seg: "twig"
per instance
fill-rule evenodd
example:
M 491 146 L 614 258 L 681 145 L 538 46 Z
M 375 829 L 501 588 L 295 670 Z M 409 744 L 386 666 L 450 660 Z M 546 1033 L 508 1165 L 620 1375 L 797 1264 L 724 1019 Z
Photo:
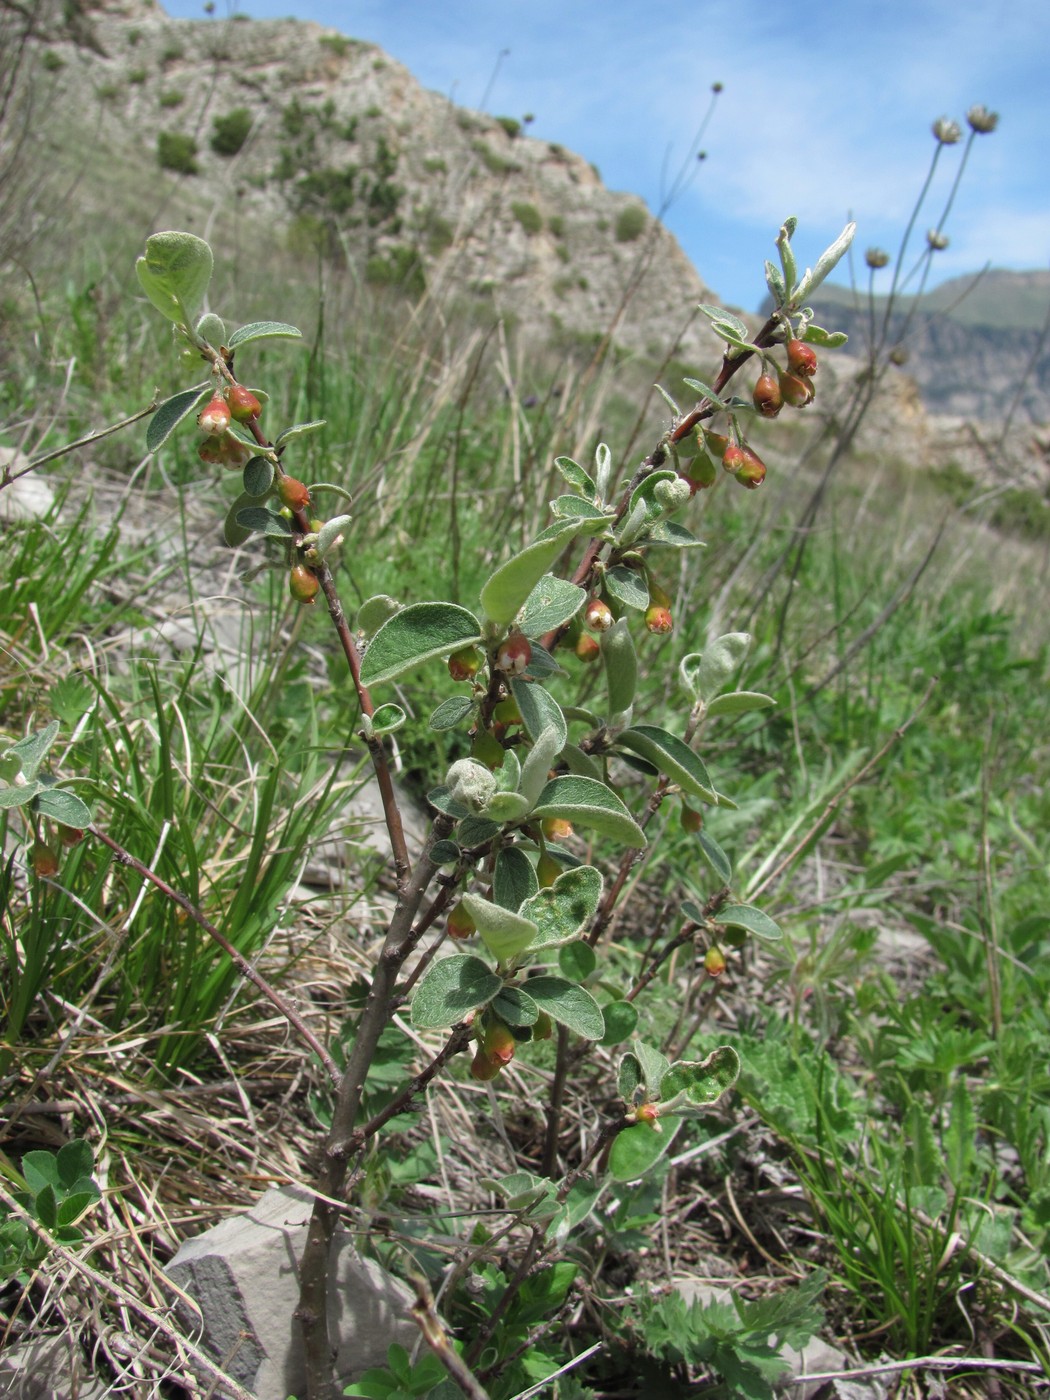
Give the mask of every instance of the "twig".
M 432 1293 L 426 1280 L 421 1275 L 413 1273 L 412 1277 L 416 1290 L 416 1300 L 411 1309 L 414 1318 L 422 1333 L 424 1339 L 446 1369 L 453 1380 L 470 1400 L 489 1400 L 488 1395 L 471 1371 L 451 1345 L 443 1326 L 436 1312 Z
M 22 471 L 11 473 L 9 463 L 0 476 L 0 489 L 20 478 L 42 465 L 66 455 L 75 450 L 102 440 L 118 432 L 152 414 L 158 406 L 158 402 L 155 398 L 146 408 L 117 423 L 106 428 L 98 430 L 52 451 L 33 458 Z
M 1016 1371 L 1045 1374 L 1045 1368 L 1038 1363 L 977 1357 L 957 1357 L 928 1356 L 901 1361 L 873 1363 L 869 1366 L 851 1369 L 804 1374 L 792 1378 L 791 1386 L 798 1386 L 808 1383 L 844 1379 L 861 1379 L 872 1376 L 901 1373 L 917 1369 L 943 1371 L 964 1368 L 970 1369 Z

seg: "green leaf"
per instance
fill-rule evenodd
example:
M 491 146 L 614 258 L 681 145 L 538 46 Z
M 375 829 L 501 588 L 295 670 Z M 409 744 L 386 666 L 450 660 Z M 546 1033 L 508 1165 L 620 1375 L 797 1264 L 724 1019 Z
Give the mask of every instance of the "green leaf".
M 333 517 L 326 521 L 317 533 L 317 539 L 314 547 L 319 555 L 323 559 L 336 547 L 341 543 L 341 539 L 352 521 L 351 515 L 346 514 Z
M 34 1198 L 33 1206 L 36 1217 L 44 1227 L 50 1230 L 57 1225 L 57 1202 L 55 1190 L 50 1183 L 41 1188 Z
M 146 434 L 147 451 L 154 454 L 167 440 L 182 421 L 195 412 L 211 397 L 212 389 L 209 383 L 195 386 L 172 396 L 161 403 L 148 423 Z
M 380 627 L 400 610 L 400 605 L 397 600 L 386 594 L 377 594 L 366 600 L 359 608 L 356 619 L 356 628 L 370 638 L 378 631 Z
M 503 790 L 495 794 L 486 808 L 484 814 L 489 820 L 501 824 L 521 821 L 530 812 L 531 804 L 526 794 Z
M 531 944 L 537 933 L 537 926 L 532 920 L 473 893 L 462 895 L 461 903 L 474 921 L 479 933 L 489 950 L 502 964 L 522 953 Z
M 810 324 L 806 329 L 802 337 L 803 342 L 830 349 L 838 348 L 847 342 L 849 336 L 844 332 L 830 332 L 814 324 Z
M 615 1181 L 625 1182 L 636 1180 L 643 1176 L 656 1164 L 669 1148 L 681 1126 L 681 1119 L 670 1122 L 637 1123 L 624 1128 L 613 1141 L 609 1156 L 608 1170 Z
M 516 913 L 520 911 L 523 902 L 538 891 L 538 879 L 532 863 L 519 847 L 512 846 L 501 849 L 496 858 L 492 887 L 494 901 L 502 907 Z
M 48 1185 L 57 1188 L 62 1184 L 56 1155 L 46 1150 L 33 1150 L 24 1154 L 21 1167 L 29 1191 L 35 1196 Z
M 686 377 L 683 382 L 698 394 L 717 406 L 725 408 L 724 400 L 717 393 L 711 385 L 698 379 Z
M 56 1216 L 56 1223 L 59 1228 L 71 1226 L 93 1205 L 100 1199 L 101 1193 L 96 1189 L 92 1191 L 84 1191 L 73 1193 L 64 1197 L 58 1204 Z
M 765 276 L 768 287 L 776 308 L 782 307 L 786 303 L 788 294 L 783 275 L 780 269 L 768 259 L 765 263 Z
M 474 711 L 474 703 L 471 698 L 460 696 L 453 696 L 441 703 L 430 716 L 429 728 L 439 732 L 452 729 L 463 723 Z
M 717 921 L 728 926 L 743 929 L 766 941 L 776 941 L 783 937 L 782 930 L 768 915 L 753 905 L 726 905 L 717 915 Z
M 436 1029 L 450 1027 L 460 1021 L 471 1011 L 488 1004 L 502 988 L 502 979 L 477 957 L 466 955 L 454 955 L 434 962 L 418 984 L 412 1003 L 411 1014 L 412 1024 L 421 1029 Z
M 591 922 L 598 907 L 604 884 L 600 871 L 590 866 L 578 866 L 559 875 L 551 887 L 535 891 L 518 911 L 535 923 L 538 932 L 531 946 L 532 950 L 566 943 L 574 938 Z
M 625 714 L 631 709 L 637 690 L 638 671 L 637 654 L 626 620 L 620 617 L 600 638 L 601 654 L 605 675 L 608 700 L 608 714 L 610 718 Z
M 797 264 L 790 241 L 794 234 L 797 224 L 797 219 L 791 215 L 781 227 L 776 243 L 779 252 L 784 281 L 787 291 L 787 297 L 791 298 L 794 292 L 797 278 Z
M 638 1023 L 638 1013 L 633 1003 L 625 1000 L 617 1000 L 605 1004 L 602 1009 L 605 1022 L 605 1033 L 599 1042 L 606 1047 L 622 1043 L 632 1035 Z
M 684 657 L 680 664 L 680 674 L 683 686 L 693 697 L 709 703 L 723 688 L 731 676 L 743 662 L 751 645 L 751 636 L 745 633 L 730 633 L 722 636 L 710 643 L 702 654 L 693 653 Z
M 214 348 L 218 349 L 225 344 L 226 331 L 223 320 L 216 313 L 209 312 L 203 315 L 196 324 L 195 331 L 198 338 L 205 341 Z
M 617 795 L 601 782 L 579 775 L 566 775 L 551 780 L 542 791 L 533 813 L 537 818 L 560 817 L 600 833 L 621 844 L 641 850 L 647 845 L 645 835 Z
M 428 660 L 449 653 L 481 638 L 480 622 L 467 609 L 451 603 L 431 602 L 412 605 L 403 609 L 383 624 L 368 646 L 361 667 L 361 681 L 366 686 L 373 686 L 393 679 Z
M 302 339 L 302 332 L 294 326 L 274 321 L 262 321 L 247 324 L 234 331 L 227 342 L 228 348 L 233 350 L 250 342 L 269 338 Z
M 705 766 L 700 758 L 678 737 L 656 726 L 639 725 L 623 731 L 617 738 L 617 745 L 627 749 L 654 764 L 658 770 L 680 786 L 683 791 L 713 804 L 717 799 Z
M 436 865 L 441 866 L 458 863 L 461 855 L 461 847 L 453 840 L 438 840 L 430 849 L 429 858 Z
M 251 506 L 239 509 L 234 517 L 236 524 L 247 529 L 251 532 L 260 533 L 266 536 L 282 537 L 287 538 L 292 534 L 292 526 L 284 517 L 265 507 Z
M 585 469 L 584 469 L 572 459 L 566 456 L 560 456 L 555 459 L 554 465 L 567 483 L 583 495 L 593 499 L 596 493 L 595 483 Z
M 700 540 L 688 529 L 675 521 L 667 520 L 659 520 L 647 527 L 642 536 L 648 544 L 656 546 L 666 546 L 677 549 L 692 548 L 706 548 L 704 542 Z
M 377 736 L 392 733 L 404 725 L 408 717 L 401 706 L 389 702 L 377 708 L 371 718 L 372 730 L 373 734 Z
M 715 875 L 722 881 L 723 885 L 729 885 L 732 880 L 732 865 L 728 857 L 717 842 L 702 830 L 697 834 L 702 853 L 705 859 Z
M 251 458 L 245 466 L 242 479 L 244 493 L 257 498 L 267 496 L 272 486 L 275 473 L 274 465 L 268 458 L 258 455 Z
M 599 1040 L 604 1033 L 604 1020 L 601 1008 L 591 995 L 582 988 L 561 978 L 552 976 L 529 977 L 525 985 L 529 996 L 555 1021 L 587 1040 Z
M 48 692 L 48 700 L 49 706 L 67 728 L 73 728 L 79 720 L 93 708 L 97 697 L 95 690 L 81 677 L 75 674 L 68 674 L 55 683 Z
M 34 801 L 34 810 L 40 815 L 48 817 L 66 826 L 74 828 L 84 828 L 91 824 L 92 815 L 87 805 L 77 795 L 63 789 L 53 788 L 41 792 Z
M 698 309 L 706 316 L 713 325 L 722 324 L 732 331 L 736 337 L 747 341 L 750 333 L 745 323 L 738 317 L 725 308 L 711 304 L 701 304 Z
M 735 1084 L 740 1072 L 740 1060 L 736 1050 L 728 1045 L 718 1047 L 701 1062 L 675 1062 L 661 1079 L 659 1091 L 661 1112 L 687 1113 L 712 1106 Z
M 515 986 L 504 986 L 491 1004 L 491 1008 L 508 1026 L 521 1027 L 534 1025 L 539 1015 L 538 1005 L 525 991 Z
M 168 231 L 155 234 L 147 239 L 144 254 L 136 261 L 136 271 L 140 285 L 152 304 L 171 321 L 190 327 L 190 322 L 204 300 L 213 270 L 213 252 L 204 240 L 186 232 Z
M 721 715 L 733 715 L 775 706 L 777 702 L 771 697 L 757 692 L 737 691 L 721 695 L 711 701 L 707 708 L 707 717 L 712 718 Z
M 653 1099 L 657 1097 L 662 1080 L 670 1066 L 669 1060 L 663 1053 L 644 1042 L 639 1041 L 634 1044 L 634 1053 L 639 1063 L 643 1080 L 648 1096 Z
M 24 785 L 18 786 L 11 786 L 0 788 L 0 810 L 7 810 L 27 805 L 45 790 L 43 783 L 34 779 Z
M 531 591 L 519 614 L 518 624 L 525 636 L 534 637 L 554 630 L 572 618 L 583 604 L 586 597 L 585 590 L 569 581 L 546 573 Z
M 238 515 L 243 510 L 257 504 L 260 498 L 242 491 L 232 503 L 226 513 L 223 528 L 223 536 L 226 544 L 231 548 L 237 548 L 251 538 L 252 530 L 238 522 Z
M 316 432 L 326 426 L 327 420 L 312 420 L 292 425 L 282 431 L 274 441 L 274 448 L 279 449 L 291 441 Z
M 626 1105 L 633 1106 L 644 1087 L 644 1079 L 639 1061 L 636 1055 L 629 1051 L 621 1057 L 618 1068 L 617 1091 Z
M 555 725 L 551 724 L 543 732 L 535 742 L 525 761 L 521 771 L 520 788 L 521 794 L 526 802 L 526 811 L 530 811 L 539 798 L 548 780 L 548 775 L 563 742 L 563 738 Z
M 561 495 L 550 502 L 551 511 L 556 517 L 591 522 L 611 523 L 611 517 L 597 505 L 573 495 Z
M 510 623 L 523 605 L 533 589 L 580 528 L 577 523 L 567 526 L 551 537 L 534 543 L 502 565 L 491 576 L 481 590 L 481 606 L 492 621 L 502 626 Z
M 558 735 L 558 746 L 555 752 L 560 752 L 566 741 L 568 732 L 567 722 L 560 706 L 543 686 L 514 676 L 510 681 L 511 689 L 518 706 L 526 733 L 535 742 L 546 729 L 553 728 Z
M 605 586 L 609 594 L 622 605 L 637 610 L 644 610 L 649 605 L 649 586 L 644 572 L 617 565 L 607 571 L 605 577 Z
M 844 228 L 841 234 L 821 255 L 812 271 L 808 269 L 796 288 L 793 289 L 792 305 L 799 306 L 821 285 L 848 250 L 853 240 L 857 227 L 856 222 L 850 221 Z
M 582 939 L 575 939 L 559 948 L 558 961 L 560 971 L 571 982 L 582 983 L 593 973 L 597 964 L 597 957 L 592 947 Z
M 597 781 L 604 781 L 604 772 L 601 762 L 592 755 L 584 752 L 576 745 L 568 743 L 563 748 L 561 757 L 571 773 L 590 777 Z
M 22 775 L 28 780 L 34 779 L 41 764 L 48 754 L 59 732 L 59 721 L 52 721 L 47 727 L 23 738 L 6 749 L 5 757 L 17 757 Z

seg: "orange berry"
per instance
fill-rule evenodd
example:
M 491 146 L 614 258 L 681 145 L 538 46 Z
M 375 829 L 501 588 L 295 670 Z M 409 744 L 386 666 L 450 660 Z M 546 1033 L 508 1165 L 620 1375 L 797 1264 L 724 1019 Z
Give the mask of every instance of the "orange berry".
M 236 421 L 244 423 L 257 416 L 262 412 L 262 406 L 256 396 L 245 386 L 239 384 L 233 386 L 228 393 L 228 402 L 231 415 Z
M 283 506 L 292 510 L 303 510 L 310 504 L 310 494 L 304 483 L 288 475 L 279 477 L 277 484 L 277 494 Z
M 302 604 L 313 604 L 320 587 L 319 581 L 314 573 L 304 565 L 298 564 L 292 567 L 289 577 L 289 588 L 292 598 Z
M 59 866 L 56 853 L 47 843 L 41 840 L 36 840 L 32 847 L 30 855 L 31 864 L 35 874 L 40 877 L 52 877 L 57 873 Z

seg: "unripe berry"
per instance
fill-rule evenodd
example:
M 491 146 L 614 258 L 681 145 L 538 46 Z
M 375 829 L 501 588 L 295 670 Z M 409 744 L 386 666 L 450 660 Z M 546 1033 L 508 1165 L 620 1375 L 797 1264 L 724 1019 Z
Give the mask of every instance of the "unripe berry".
M 471 1077 L 477 1081 L 486 1082 L 493 1080 L 499 1075 L 503 1067 L 502 1062 L 490 1058 L 479 1045 L 470 1068 Z
M 487 1027 L 484 1034 L 483 1047 L 487 1056 L 503 1065 L 510 1062 L 515 1053 L 517 1043 L 508 1026 L 503 1021 L 493 1020 Z
M 254 394 L 244 386 L 239 384 L 233 386 L 229 391 L 227 399 L 231 415 L 234 420 L 243 423 L 260 414 L 262 410 L 260 402 Z
M 763 417 L 774 418 L 779 414 L 783 405 L 783 397 L 777 380 L 771 373 L 764 373 L 757 379 L 753 392 L 753 401 L 756 408 Z
M 277 494 L 283 506 L 292 510 L 303 510 L 310 504 L 310 494 L 304 483 L 288 475 L 279 477 L 277 484 Z
M 531 659 L 532 649 L 528 640 L 521 632 L 513 632 L 499 646 L 496 656 L 496 668 L 508 674 L 519 674 L 525 671 Z
M 537 861 L 536 872 L 540 888 L 551 888 L 555 881 L 563 872 L 564 868 L 559 861 L 544 850 Z
M 38 877 L 53 877 L 57 872 L 59 867 L 56 852 L 45 842 L 38 839 L 33 844 L 30 857 L 33 870 Z
M 480 654 L 472 644 L 453 652 L 448 661 L 448 670 L 452 679 L 456 681 L 464 681 L 472 679 L 479 669 L 480 663 Z
M 749 449 L 744 449 L 744 460 L 734 473 L 735 479 L 748 489 L 756 489 L 764 482 L 766 475 L 766 466 L 757 455 Z
M 578 658 L 585 662 L 592 662 L 600 658 L 601 650 L 599 645 L 592 636 L 584 632 L 579 637 L 576 644 L 575 651 Z
M 729 437 L 709 431 L 705 431 L 704 438 L 708 452 L 713 456 L 720 459 L 724 454 L 729 443 Z
M 717 477 L 717 466 L 710 456 L 705 453 L 697 456 L 691 464 L 692 472 L 689 480 L 694 483 L 698 489 L 707 489 L 713 485 Z
M 231 420 L 231 413 L 230 406 L 221 395 L 216 394 L 198 416 L 198 424 L 202 431 L 210 435 L 224 434 L 228 428 Z
M 574 832 L 573 824 L 566 819 L 554 817 L 544 818 L 541 824 L 541 829 L 546 840 L 565 840 L 571 837 Z
M 313 604 L 320 587 L 319 581 L 314 573 L 303 565 L 298 564 L 292 567 L 289 577 L 289 590 L 294 600 L 302 604 Z
M 814 397 L 814 390 L 811 382 L 807 379 L 785 371 L 781 371 L 778 377 L 778 381 L 782 396 L 785 402 L 794 407 L 802 407 L 809 403 Z
M 472 936 L 476 931 L 476 923 L 461 902 L 456 904 L 449 914 L 446 926 L 449 936 L 456 940 L 464 940 Z
M 493 719 L 505 727 L 522 724 L 522 716 L 516 699 L 511 695 L 496 704 L 493 710 Z
M 723 937 L 725 942 L 732 948 L 738 949 L 744 946 L 747 938 L 747 934 L 745 930 L 737 927 L 730 927 L 725 930 Z
M 701 812 L 683 803 L 680 813 L 680 820 L 682 828 L 689 833 L 695 833 L 701 830 L 703 825 L 703 816 Z
M 722 976 L 726 968 L 726 960 L 720 949 L 713 946 L 706 951 L 704 962 L 704 966 L 708 975 L 712 977 Z
M 670 610 L 666 607 L 651 603 L 644 613 L 645 626 L 649 632 L 658 635 L 667 635 L 673 630 L 673 619 Z
M 62 845 L 68 847 L 75 847 L 84 839 L 85 833 L 83 829 L 68 826 L 60 824 L 58 827 L 58 835 Z
M 471 749 L 471 756 L 480 763 L 491 770 L 501 768 L 504 762 L 505 750 L 496 737 L 489 731 L 480 729 L 474 738 Z
M 553 1025 L 550 1015 L 542 1010 L 532 1028 L 532 1039 L 540 1041 L 550 1039 L 553 1032 Z
M 816 372 L 818 365 L 816 352 L 812 346 L 793 338 L 787 344 L 787 356 L 788 368 L 791 373 L 801 378 L 809 378 Z
M 611 610 L 605 602 L 598 598 L 592 598 L 586 606 L 584 619 L 586 625 L 591 631 L 600 633 L 607 631 L 612 627 L 614 619 Z

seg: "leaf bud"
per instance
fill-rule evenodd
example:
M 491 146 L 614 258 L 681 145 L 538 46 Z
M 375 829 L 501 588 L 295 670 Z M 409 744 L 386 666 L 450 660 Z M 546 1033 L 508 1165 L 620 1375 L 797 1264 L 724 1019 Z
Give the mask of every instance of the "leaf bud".
M 466 758 L 454 762 L 448 770 L 445 781 L 452 798 L 476 814 L 484 810 L 496 791 L 496 780 L 488 766 L 477 758 Z M 497 743 L 502 761 L 503 749 Z
M 654 498 L 668 515 L 672 515 L 682 508 L 691 497 L 692 493 L 689 487 L 679 476 L 675 479 L 659 481 L 655 486 L 653 492 Z

